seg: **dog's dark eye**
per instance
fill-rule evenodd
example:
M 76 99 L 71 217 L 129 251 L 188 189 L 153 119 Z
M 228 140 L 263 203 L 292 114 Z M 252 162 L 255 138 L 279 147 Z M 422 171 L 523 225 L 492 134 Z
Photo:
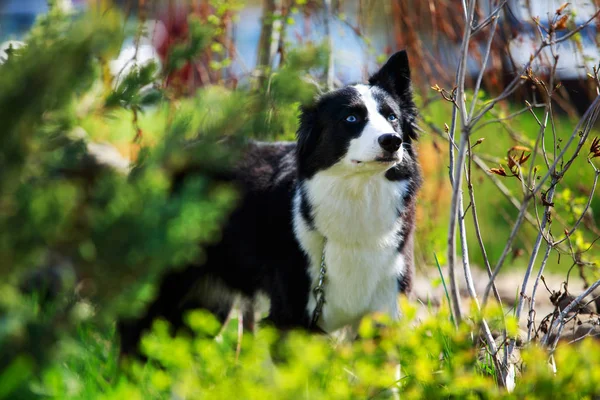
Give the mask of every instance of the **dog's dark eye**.
M 389 114 L 387 118 L 389 120 L 387 121 L 393 122 L 397 121 L 397 119 L 396 115 L 392 114 Z
M 354 123 L 358 121 L 358 118 L 354 115 L 350 115 L 345 118 L 346 123 L 347 122 Z

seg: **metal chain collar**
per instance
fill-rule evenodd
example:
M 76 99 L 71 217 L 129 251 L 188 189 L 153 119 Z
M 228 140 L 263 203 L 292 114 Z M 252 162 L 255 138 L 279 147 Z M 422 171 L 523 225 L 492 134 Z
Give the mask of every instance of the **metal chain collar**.
M 322 313 L 322 310 L 325 303 L 325 299 L 324 288 L 326 280 L 326 272 L 325 253 L 326 239 L 325 239 L 322 253 L 319 276 L 318 282 L 317 286 L 314 287 L 313 291 L 316 301 L 316 305 L 312 317 L 311 327 L 316 327 L 319 319 Z

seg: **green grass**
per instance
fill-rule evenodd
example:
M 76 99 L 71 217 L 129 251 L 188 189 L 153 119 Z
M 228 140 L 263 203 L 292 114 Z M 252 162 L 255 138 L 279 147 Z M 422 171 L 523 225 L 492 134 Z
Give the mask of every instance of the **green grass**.
M 445 295 L 447 302 L 448 305 L 452 304 L 450 298 L 449 293 L 440 264 L 436 254 L 434 252 L 434 257 L 436 266 L 443 286 Z M 453 315 L 451 314 L 450 316 L 452 323 L 455 323 Z

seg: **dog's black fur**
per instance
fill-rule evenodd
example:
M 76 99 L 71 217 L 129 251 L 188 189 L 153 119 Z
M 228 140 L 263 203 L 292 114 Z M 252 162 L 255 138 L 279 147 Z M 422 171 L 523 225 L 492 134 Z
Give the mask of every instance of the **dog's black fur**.
M 141 335 L 156 317 L 164 317 L 176 327 L 182 326 L 182 314 L 187 309 L 199 307 L 209 309 L 223 321 L 231 309 L 235 292 L 251 299 L 263 292 L 270 300 L 269 321 L 279 329 L 301 328 L 313 329 L 307 306 L 311 292 L 311 278 L 308 272 L 309 257 L 300 245 L 294 231 L 294 196 L 300 196 L 300 216 L 310 229 L 315 229 L 315 214 L 304 183 L 320 171 L 325 170 L 339 161 L 348 149 L 351 139 L 360 136 L 367 120 L 366 110 L 354 88 L 348 87 L 321 96 L 314 104 L 302 109 L 296 143 L 252 143 L 248 145 L 243 157 L 228 178 L 236 183 L 243 198 L 239 207 L 233 212 L 224 228 L 221 241 L 206 249 L 206 262 L 170 272 L 163 279 L 156 298 L 140 320 L 122 321 L 119 325 L 122 353 L 135 352 Z M 401 218 L 405 221 L 398 234 L 397 251 L 405 256 L 406 272 L 397 278 L 398 292 L 410 292 L 413 269 L 413 249 L 416 193 L 421 181 L 416 155 L 411 143 L 417 138 L 415 130 L 416 109 L 412 99 L 408 61 L 405 51 L 394 55 L 383 68 L 369 80 L 381 112 L 400 115 L 393 128 L 402 138 L 405 154 L 402 162 L 385 171 L 385 180 L 410 182 L 403 196 L 403 203 L 390 218 Z M 350 108 L 360 121 L 355 124 L 340 123 Z M 184 180 L 189 177 L 184 173 L 177 179 Z

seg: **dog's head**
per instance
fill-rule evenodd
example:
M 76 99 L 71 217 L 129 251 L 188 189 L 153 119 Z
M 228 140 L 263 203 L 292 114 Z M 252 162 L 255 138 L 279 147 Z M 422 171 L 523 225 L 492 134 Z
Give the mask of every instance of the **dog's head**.
M 310 178 L 317 172 L 330 169 L 344 174 L 384 172 L 402 161 L 404 151 L 403 146 L 407 146 L 417 137 L 414 128 L 416 113 L 410 82 L 410 71 L 406 51 L 400 51 L 392 56 L 382 68 L 369 79 L 369 83 L 349 86 L 327 93 L 316 100 L 315 104 L 307 107 L 302 107 L 299 128 L 297 134 L 298 143 L 297 152 L 300 177 Z

